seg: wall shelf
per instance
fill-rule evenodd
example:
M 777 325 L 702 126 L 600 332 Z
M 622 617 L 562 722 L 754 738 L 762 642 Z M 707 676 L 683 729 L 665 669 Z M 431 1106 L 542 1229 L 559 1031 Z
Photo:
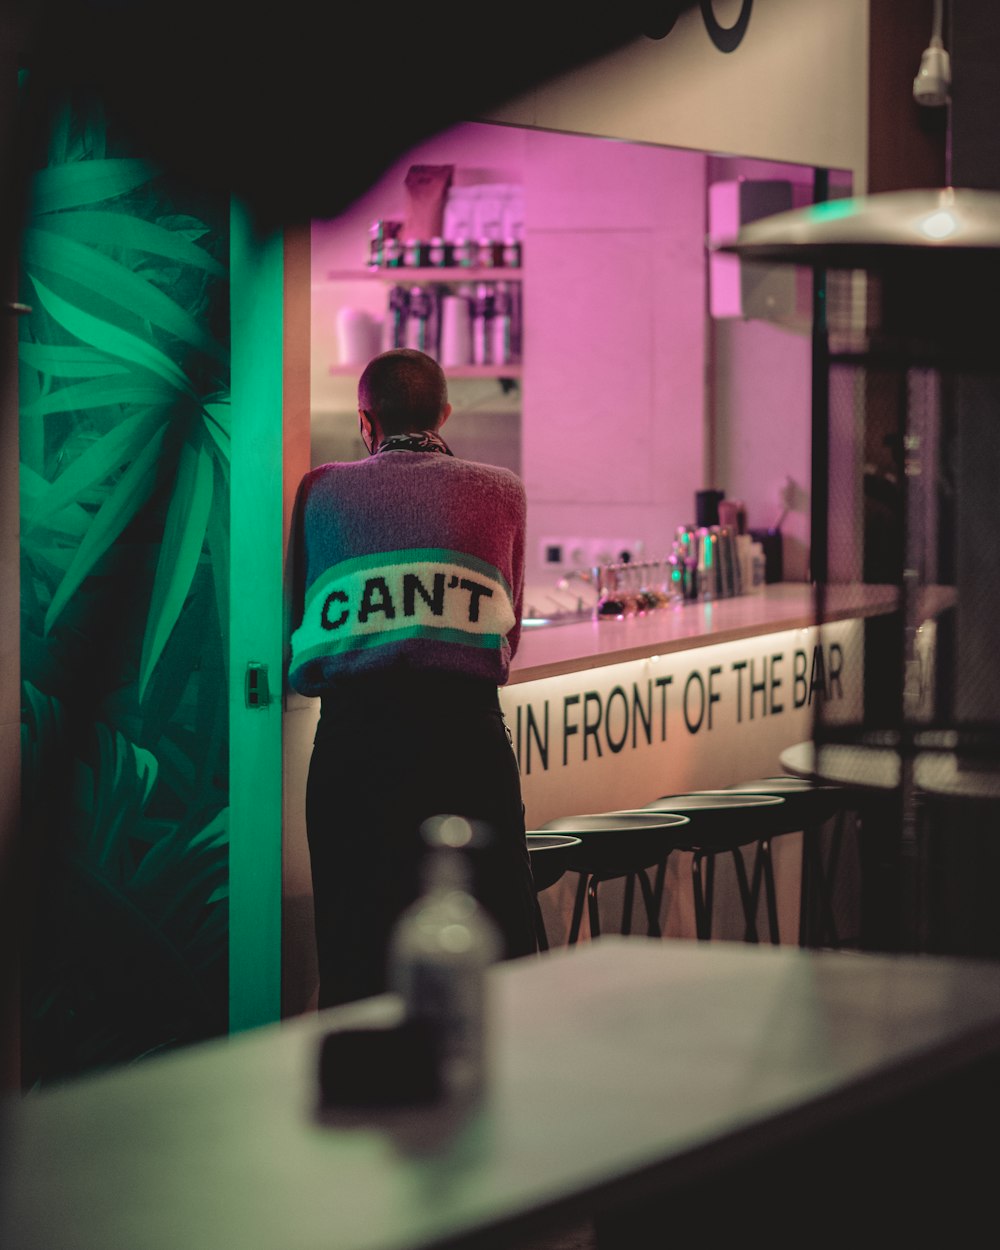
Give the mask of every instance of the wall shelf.
M 443 366 L 447 379 L 487 379 L 496 378 L 517 380 L 522 374 L 522 364 L 515 363 L 503 365 L 477 365 Z M 330 376 L 358 378 L 362 365 L 334 365 L 329 368 Z
M 523 268 L 485 267 L 386 267 L 377 269 L 341 270 L 328 271 L 327 278 L 328 282 L 361 281 L 378 281 L 396 284 L 439 282 L 444 283 L 494 281 L 522 281 Z

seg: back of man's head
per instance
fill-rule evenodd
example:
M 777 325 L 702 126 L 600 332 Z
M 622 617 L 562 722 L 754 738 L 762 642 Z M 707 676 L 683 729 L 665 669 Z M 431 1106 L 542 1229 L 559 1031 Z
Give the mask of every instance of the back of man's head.
M 373 358 L 362 373 L 358 387 L 358 407 L 376 420 L 385 436 L 413 431 L 437 428 L 448 401 L 446 380 L 440 365 L 432 358 L 419 350 L 402 348 L 387 351 Z

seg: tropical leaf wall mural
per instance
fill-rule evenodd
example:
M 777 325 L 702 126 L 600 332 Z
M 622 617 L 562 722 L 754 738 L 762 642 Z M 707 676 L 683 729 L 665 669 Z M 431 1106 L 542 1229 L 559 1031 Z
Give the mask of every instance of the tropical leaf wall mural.
M 98 103 L 77 95 L 54 111 L 46 166 L 36 171 L 21 250 L 21 299 L 33 309 L 20 325 L 20 431 L 23 804 L 26 840 L 34 853 L 33 930 L 28 938 L 24 978 L 25 1083 L 33 1085 L 224 1032 L 227 1026 L 228 782 L 227 663 L 229 548 L 229 366 L 228 205 L 174 184 L 112 132 Z

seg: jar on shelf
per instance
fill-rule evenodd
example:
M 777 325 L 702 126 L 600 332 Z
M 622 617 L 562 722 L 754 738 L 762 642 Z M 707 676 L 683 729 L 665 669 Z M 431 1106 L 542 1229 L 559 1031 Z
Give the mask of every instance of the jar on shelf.
M 452 249 L 450 243 L 440 237 L 435 237 L 430 240 L 428 252 L 428 260 L 431 267 L 450 267 L 452 263 Z
M 473 268 L 477 262 L 477 250 L 475 242 L 471 238 L 457 237 L 452 242 L 452 263 L 455 267 L 464 268 Z
M 503 241 L 502 250 L 502 263 L 505 268 L 520 268 L 522 263 L 522 247 L 519 240 L 512 238 L 508 238 Z
M 409 238 L 404 241 L 403 252 L 403 263 L 406 268 L 420 268 L 429 266 L 429 245 L 427 241 L 413 238 Z
M 503 266 L 503 243 L 498 240 L 484 237 L 479 239 L 477 245 L 477 265 L 482 268 L 499 268 Z
M 401 241 L 395 237 L 390 237 L 385 240 L 384 247 L 384 265 L 388 268 L 398 268 L 402 266 L 403 262 L 403 247 Z

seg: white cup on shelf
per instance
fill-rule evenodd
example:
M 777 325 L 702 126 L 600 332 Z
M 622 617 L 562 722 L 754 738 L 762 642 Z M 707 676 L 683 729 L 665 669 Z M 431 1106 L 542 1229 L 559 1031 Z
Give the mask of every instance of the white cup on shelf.
M 471 320 L 470 302 L 466 297 L 459 295 L 444 295 L 441 304 L 440 361 L 442 367 L 462 366 L 471 363 L 472 355 Z
M 371 313 L 366 310 L 352 307 L 342 307 L 337 314 L 337 337 L 340 362 L 345 365 L 364 365 L 382 350 L 382 329 L 380 321 Z

